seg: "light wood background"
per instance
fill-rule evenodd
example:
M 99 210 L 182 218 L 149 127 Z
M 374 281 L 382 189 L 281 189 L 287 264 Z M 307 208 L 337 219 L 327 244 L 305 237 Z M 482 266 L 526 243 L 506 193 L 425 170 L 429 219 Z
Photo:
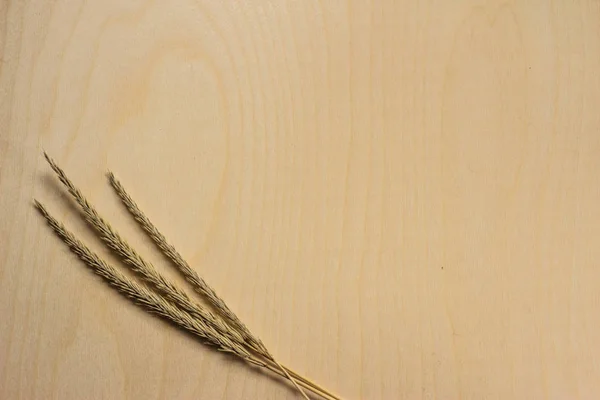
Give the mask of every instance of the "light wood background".
M 129 304 L 82 266 L 35 213 L 30 201 L 36 197 L 95 250 L 110 255 L 82 221 L 40 155 L 47 150 L 120 232 L 171 277 L 177 275 L 130 219 L 108 185 L 104 173 L 113 170 L 151 218 L 279 359 L 348 399 L 596 399 L 600 392 L 600 1 L 213 1 L 205 0 L 133 1 L 0 0 L 0 399 L 296 399 L 300 397 L 288 387 L 214 351 Z

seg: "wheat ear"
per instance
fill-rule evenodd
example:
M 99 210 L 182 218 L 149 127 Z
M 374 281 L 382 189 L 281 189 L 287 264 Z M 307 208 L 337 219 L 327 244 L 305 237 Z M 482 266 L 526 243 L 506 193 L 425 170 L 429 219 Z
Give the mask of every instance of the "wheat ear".
M 148 282 L 155 286 L 166 298 L 193 315 L 204 319 L 214 329 L 221 333 L 218 337 L 224 341 L 229 341 L 228 345 L 238 347 L 240 351 L 247 351 L 243 346 L 247 344 L 237 330 L 231 329 L 206 308 L 192 301 L 187 294 L 158 272 L 153 265 L 141 257 L 98 213 L 81 192 L 70 180 L 65 173 L 48 154 L 44 152 L 45 158 L 60 180 L 82 209 L 86 220 L 94 227 L 108 247 L 121 256 L 126 264 L 130 265 L 133 270 L 138 273 Z M 275 363 L 306 400 L 309 400 L 304 392 L 298 385 L 295 379 L 276 361 L 270 356 L 269 360 Z
M 258 337 L 252 334 L 237 316 L 217 294 L 213 288 L 193 269 L 176 249 L 142 211 L 113 173 L 109 171 L 107 175 L 113 188 L 125 206 L 139 224 L 147 233 L 159 248 L 174 264 L 178 270 L 187 280 L 195 291 L 204 297 L 217 313 L 224 317 L 229 324 L 240 333 L 249 344 L 252 349 L 297 379 L 313 386 L 333 397 L 337 397 L 314 382 L 300 375 L 277 362 Z
M 34 205 L 60 239 L 94 272 L 101 277 L 111 286 L 124 296 L 128 298 L 147 311 L 171 322 L 183 329 L 207 341 L 208 344 L 215 346 L 218 350 L 236 355 L 251 365 L 264 368 L 284 378 L 289 379 L 282 371 L 247 353 L 239 352 L 237 348 L 227 346 L 205 323 L 173 305 L 165 299 L 127 277 L 106 262 L 79 240 L 49 213 L 45 207 L 35 199 Z M 299 385 L 328 400 L 335 400 L 337 399 L 303 382 L 299 382 Z
M 146 281 L 151 284 L 170 301 L 198 319 L 203 319 L 209 327 L 219 333 L 218 337 L 223 341 L 227 341 L 226 345 L 238 348 L 240 352 L 246 352 L 243 339 L 237 332 L 231 329 L 219 319 L 206 307 L 192 301 L 186 293 L 157 271 L 154 266 L 139 255 L 98 213 L 95 209 L 69 179 L 64 172 L 45 152 L 46 159 L 59 178 L 82 209 L 85 218 L 98 233 L 107 246 L 121 256 L 124 262 L 128 265 Z

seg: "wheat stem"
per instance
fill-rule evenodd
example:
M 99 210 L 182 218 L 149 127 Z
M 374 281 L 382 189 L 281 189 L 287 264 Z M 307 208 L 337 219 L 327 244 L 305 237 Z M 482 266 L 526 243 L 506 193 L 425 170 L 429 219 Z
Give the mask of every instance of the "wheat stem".
M 327 400 L 341 400 L 341 398 L 332 394 L 326 390 L 308 380 L 299 375 L 296 376 L 298 384 L 323 398 Z M 274 366 L 270 364 L 266 364 L 265 366 L 261 366 L 282 377 L 287 379 L 287 377 L 279 368 Z M 289 369 L 283 366 L 284 369 L 289 371 Z
M 289 368 L 284 365 L 280 364 L 286 372 L 299 382 L 307 385 L 312 388 L 318 389 L 322 396 L 326 396 L 334 400 L 341 400 L 341 398 L 310 379 L 303 376 L 299 374 L 293 370 Z

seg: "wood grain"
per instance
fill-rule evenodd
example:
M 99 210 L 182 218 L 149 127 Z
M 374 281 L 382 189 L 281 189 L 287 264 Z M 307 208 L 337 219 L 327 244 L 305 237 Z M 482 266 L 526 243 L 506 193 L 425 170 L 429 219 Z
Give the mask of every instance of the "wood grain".
M 47 150 L 124 236 L 169 276 L 178 276 L 128 216 L 103 175 L 111 168 L 147 214 L 280 360 L 348 399 L 593 399 L 600 391 L 600 3 L 596 1 L 231 1 L 186 0 L 156 1 L 2 0 L 0 10 L 0 399 L 261 399 L 300 398 L 293 390 L 216 352 L 127 303 L 86 270 L 52 233 L 32 208 L 32 197 L 39 198 L 91 247 L 113 260 L 81 219 L 43 161 L 41 149 Z

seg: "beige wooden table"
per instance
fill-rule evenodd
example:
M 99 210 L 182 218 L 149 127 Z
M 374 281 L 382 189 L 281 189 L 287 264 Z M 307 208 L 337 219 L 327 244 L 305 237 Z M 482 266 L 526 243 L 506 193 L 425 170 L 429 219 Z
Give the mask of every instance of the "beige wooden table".
M 348 399 L 596 399 L 600 394 L 600 1 L 585 1 L 210 1 L 206 0 L 132 1 L 0 0 L 0 399 L 299 399 L 293 390 L 209 348 L 128 303 L 93 275 L 59 242 L 30 204 L 35 196 L 93 248 L 115 261 L 82 221 L 40 154 L 46 149 L 123 235 L 170 277 L 178 276 L 137 227 L 109 188 L 104 174 L 110 167 L 158 226 L 282 361 Z

